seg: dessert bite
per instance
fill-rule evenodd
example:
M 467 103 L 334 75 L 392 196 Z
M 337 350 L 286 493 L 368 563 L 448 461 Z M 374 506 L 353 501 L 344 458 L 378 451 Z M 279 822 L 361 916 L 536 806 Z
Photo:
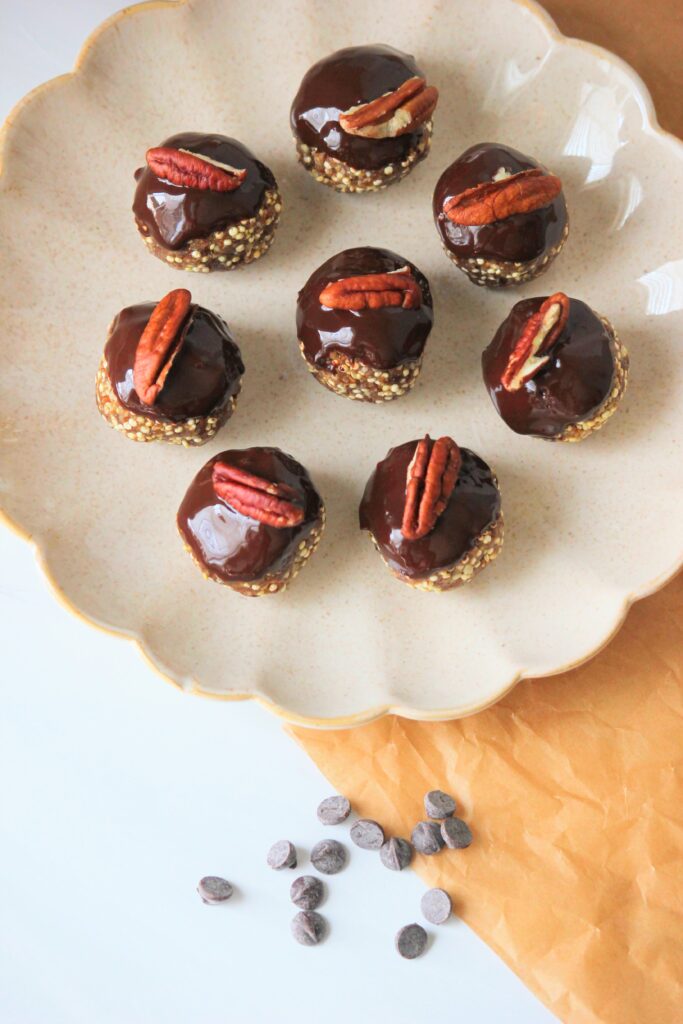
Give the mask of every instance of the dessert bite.
M 436 185 L 433 200 L 433 210 L 436 226 L 447 255 L 475 284 L 496 287 L 527 282 L 543 273 L 560 252 L 568 235 L 568 218 L 561 180 L 533 159 L 513 149 L 496 144 L 486 143 L 472 146 L 444 171 Z
M 244 370 L 240 352 L 226 323 L 217 314 L 192 302 L 190 291 L 176 288 L 157 303 L 146 302 L 121 309 L 112 322 L 96 377 L 96 400 L 99 411 L 108 424 L 134 441 L 148 442 L 158 440 L 186 446 L 199 446 L 213 437 L 234 411 Z
M 506 424 L 517 433 L 558 441 L 579 441 L 601 427 L 615 411 L 624 393 L 627 382 L 629 356 L 610 321 L 596 313 L 585 303 L 559 292 L 551 296 L 525 299 L 515 304 L 481 357 L 484 381 L 495 407 Z
M 428 153 L 432 132 L 432 118 L 438 99 L 438 89 L 427 85 L 425 77 L 412 56 L 387 46 L 357 46 L 339 50 L 313 65 L 304 77 L 292 105 L 290 117 L 299 159 L 316 180 L 341 192 L 371 192 L 380 190 L 404 177 Z
M 421 440 L 408 442 L 391 449 L 369 477 L 359 509 L 360 528 L 369 531 L 374 544 L 391 573 L 402 582 L 423 590 L 444 591 L 467 583 L 499 554 L 503 541 L 503 518 L 497 480 L 488 466 L 478 455 L 457 445 L 449 436 L 434 441 L 427 435 Z
M 207 273 L 214 270 L 231 270 L 260 258 L 270 247 L 281 210 L 281 198 L 273 173 L 238 141 L 221 135 L 189 132 L 175 135 L 146 153 L 146 165 L 135 172 L 137 185 L 133 205 L 136 226 L 150 252 L 176 269 Z
M 205 577 L 225 585 L 246 596 L 261 596 L 283 590 L 299 572 L 318 545 L 325 521 L 325 506 L 306 470 L 292 457 L 273 447 L 254 447 L 249 449 L 225 451 L 208 460 L 192 481 L 178 510 L 177 525 L 186 548 Z
M 420 371 L 425 344 L 433 323 L 432 299 L 427 279 L 411 262 L 388 250 L 369 247 L 359 247 L 342 251 L 323 263 L 311 276 L 299 294 L 297 305 L 297 331 L 300 349 L 308 368 L 319 382 L 335 393 L 351 399 L 376 403 L 395 400 L 412 388 Z

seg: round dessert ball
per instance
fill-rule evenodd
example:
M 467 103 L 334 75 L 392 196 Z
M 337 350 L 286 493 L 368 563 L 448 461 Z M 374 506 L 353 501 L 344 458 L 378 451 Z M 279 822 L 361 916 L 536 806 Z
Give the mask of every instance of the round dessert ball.
M 560 292 L 550 296 L 525 299 L 515 304 L 482 356 L 483 378 L 493 403 L 503 420 L 514 432 L 556 441 L 579 441 L 601 427 L 615 411 L 624 393 L 627 382 L 629 358 L 610 321 L 596 313 L 585 303 Z
M 425 77 L 412 56 L 387 46 L 353 46 L 339 50 L 312 66 L 303 79 L 291 108 L 291 124 L 300 161 L 316 180 L 341 192 L 377 191 L 402 178 L 428 153 L 432 134 L 432 118 L 438 99 L 438 89 L 427 85 Z
M 487 464 L 477 455 L 445 436 L 435 441 L 427 435 L 421 440 L 411 441 L 391 449 L 369 478 L 360 504 L 359 517 L 361 529 L 368 530 L 376 547 L 392 574 L 404 583 L 423 590 L 444 591 L 467 583 L 499 554 L 503 541 L 503 518 L 497 480 Z
M 345 250 L 330 258 L 313 273 L 299 294 L 297 305 L 297 330 L 300 349 L 309 369 L 319 382 L 335 393 L 351 399 L 377 403 L 398 398 L 412 388 L 420 371 L 425 344 L 433 323 L 432 298 L 427 280 L 417 268 L 403 257 L 385 249 L 360 247 Z
M 482 143 L 468 149 L 444 171 L 436 185 L 433 200 L 433 210 L 436 226 L 447 255 L 475 284 L 496 287 L 522 283 L 533 279 L 545 271 L 561 250 L 568 235 L 568 217 L 560 179 L 546 170 L 535 160 L 511 148 L 492 143 Z
M 135 172 L 137 184 L 133 205 L 136 226 L 150 252 L 176 269 L 207 273 L 214 270 L 231 270 L 260 258 L 270 247 L 281 210 L 281 199 L 273 173 L 238 141 L 221 135 L 188 132 L 175 135 L 146 153 L 146 165 Z
M 254 447 L 249 449 L 224 451 L 208 461 L 194 478 L 178 510 L 177 525 L 186 548 L 204 575 L 246 596 L 259 596 L 282 591 L 299 572 L 318 545 L 325 521 L 325 509 L 321 498 L 304 467 L 289 455 L 274 447 Z
M 212 438 L 233 413 L 241 386 L 244 368 L 239 349 L 221 316 L 192 302 L 190 291 L 177 288 L 159 301 L 142 303 L 121 309 L 112 322 L 96 377 L 96 398 L 98 409 L 108 424 L 132 440 L 144 442 L 159 440 L 186 446 L 200 445 Z

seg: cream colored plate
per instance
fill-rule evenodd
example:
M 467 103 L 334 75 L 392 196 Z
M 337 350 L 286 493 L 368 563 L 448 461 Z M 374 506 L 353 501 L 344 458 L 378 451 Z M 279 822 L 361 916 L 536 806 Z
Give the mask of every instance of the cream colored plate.
M 349 0 L 338 18 L 330 5 L 294 0 L 273 4 L 200 0 L 180 6 L 155 4 L 128 9 L 99 30 L 83 51 L 76 71 L 34 92 L 11 116 L 3 140 L 0 376 L 2 505 L 8 519 L 33 540 L 45 571 L 71 607 L 91 621 L 134 639 L 154 665 L 188 690 L 224 697 L 255 696 L 290 719 L 322 725 L 365 721 L 390 709 L 412 717 L 445 718 L 467 714 L 497 699 L 519 678 L 556 672 L 589 657 L 615 632 L 630 602 L 660 586 L 683 561 L 681 432 L 683 263 L 680 259 L 682 147 L 656 127 L 650 99 L 635 73 L 604 51 L 563 39 L 539 8 L 506 0 L 461 0 L 457 3 Z M 119 307 L 158 297 L 182 284 L 228 320 L 242 348 L 248 372 L 236 415 L 213 443 L 196 451 L 132 443 L 107 428 L 96 412 L 92 387 L 108 323 Z M 342 197 L 317 184 L 296 164 L 288 124 L 289 104 L 308 65 L 334 48 L 379 40 L 413 53 L 441 91 L 432 154 L 407 180 L 379 195 Z M 357 504 L 367 475 L 389 447 L 427 432 L 450 435 L 480 453 L 499 474 L 507 525 L 503 555 L 464 590 L 442 595 L 415 592 L 392 579 L 357 524 Z M 334 397 L 310 379 L 297 348 L 294 329 L 295 294 L 313 268 L 335 251 L 357 244 L 386 245 L 416 262 L 433 284 L 436 319 L 420 381 L 413 394 L 385 407 L 364 406 Z M 562 288 L 612 318 L 632 355 L 631 383 L 622 408 L 601 433 L 581 445 L 559 446 L 516 437 L 497 418 L 480 380 L 479 354 L 514 301 Z M 306 464 L 329 506 L 328 524 L 320 549 L 289 592 L 252 601 L 203 580 L 175 535 L 175 511 L 186 486 L 204 460 L 219 449 L 276 443 Z M 240 138 L 275 170 L 286 209 L 272 251 L 263 261 L 234 273 L 196 276 L 174 272 L 147 254 L 131 222 L 132 175 L 148 146 L 179 130 L 219 131 Z M 477 288 L 452 268 L 441 251 L 430 213 L 432 188 L 445 165 L 472 143 L 496 139 L 532 154 L 563 177 L 572 226 L 566 250 L 541 282 L 496 294 Z

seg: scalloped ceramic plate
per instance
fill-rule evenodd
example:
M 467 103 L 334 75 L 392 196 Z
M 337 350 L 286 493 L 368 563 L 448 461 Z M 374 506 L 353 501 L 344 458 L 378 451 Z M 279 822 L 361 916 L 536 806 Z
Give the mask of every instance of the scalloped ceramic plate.
M 680 398 L 683 391 L 681 205 L 661 202 L 682 174 L 682 146 L 657 128 L 649 97 L 635 73 L 601 49 L 564 40 L 540 9 L 506 0 L 461 0 L 457 4 L 381 2 L 347 1 L 342 19 L 328 17 L 329 7 L 297 0 L 272 5 L 203 0 L 182 5 L 153 4 L 124 11 L 95 34 L 81 55 L 77 71 L 36 91 L 11 115 L 3 139 L 0 374 L 2 506 L 9 521 L 32 539 L 51 583 L 77 613 L 134 640 L 161 673 L 191 691 L 223 697 L 255 696 L 290 719 L 319 725 L 362 722 L 389 710 L 418 718 L 448 718 L 470 713 L 497 699 L 520 678 L 557 672 L 590 657 L 614 633 L 631 602 L 661 585 L 681 564 L 683 549 Z M 121 306 L 158 297 L 181 283 L 228 320 L 241 346 L 248 372 L 236 416 L 210 445 L 193 451 L 128 442 L 101 422 L 93 398 L 95 373 L 110 318 Z M 441 94 L 432 154 L 408 179 L 380 195 L 342 196 L 316 184 L 296 163 L 288 125 L 288 107 L 306 67 L 330 50 L 355 43 L 383 41 L 414 53 Z M 390 446 L 426 432 L 451 435 L 483 456 L 499 474 L 507 525 L 503 554 L 472 586 L 443 595 L 416 592 L 393 580 L 357 525 L 356 508 L 367 475 Z M 341 400 L 310 380 L 297 348 L 294 329 L 295 293 L 315 266 L 338 249 L 357 244 L 386 245 L 418 263 L 433 284 L 436 319 L 419 385 L 411 395 L 380 409 Z M 307 465 L 328 503 L 328 525 L 319 551 L 285 595 L 252 601 L 203 580 L 175 535 L 175 508 L 199 465 L 218 449 L 277 443 Z M 579 445 L 559 446 L 517 437 L 498 420 L 480 380 L 479 354 L 514 300 L 559 289 L 582 298 L 613 320 L 632 355 L 631 383 L 621 409 L 600 434 Z M 235 134 L 275 169 L 286 209 L 273 249 L 263 261 L 230 274 L 201 277 L 177 273 L 147 255 L 131 221 L 133 174 L 148 146 L 181 129 Z M 572 228 L 566 248 L 542 282 L 497 294 L 474 287 L 443 256 L 429 212 L 432 189 L 443 167 L 468 145 L 497 139 L 536 156 L 564 178 Z

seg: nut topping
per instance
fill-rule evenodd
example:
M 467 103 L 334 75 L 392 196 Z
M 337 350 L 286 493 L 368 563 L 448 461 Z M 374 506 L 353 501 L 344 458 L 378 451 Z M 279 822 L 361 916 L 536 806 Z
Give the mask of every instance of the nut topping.
M 158 176 L 180 187 L 219 192 L 228 192 L 237 189 L 243 182 L 247 173 L 246 169 L 237 169 L 200 154 L 193 153 L 183 148 L 176 149 L 169 147 L 158 147 L 147 150 L 146 161 L 151 170 Z
M 541 168 L 533 168 L 509 176 L 482 183 L 448 199 L 444 204 L 443 213 L 454 224 L 466 226 L 478 226 L 505 219 L 513 215 L 532 212 L 552 202 L 561 191 L 562 183 L 557 176 L 545 173 Z
M 238 512 L 262 523 L 278 528 L 295 527 L 304 520 L 304 509 L 295 501 L 299 500 L 296 491 L 284 483 L 275 483 L 257 476 L 238 467 L 219 460 L 214 464 L 212 472 L 212 481 L 214 492 Z
M 133 370 L 133 384 L 141 402 L 152 407 L 164 385 L 172 365 L 182 346 L 185 336 L 184 326 L 191 308 L 191 293 L 186 289 L 179 288 L 169 292 L 156 306 L 140 337 L 136 349 Z
M 567 323 L 570 301 L 565 293 L 555 293 L 544 301 L 537 312 L 529 317 L 519 338 L 515 345 L 501 379 L 502 386 L 508 391 L 518 391 L 525 382 L 533 378 L 550 359 L 549 353 Z
M 435 442 L 427 435 L 418 444 L 407 471 L 406 486 L 406 497 L 401 531 L 407 540 L 417 540 L 429 534 L 447 505 L 456 483 L 461 464 L 461 453 L 456 443 L 450 437 L 441 437 Z
M 321 305 L 335 309 L 361 310 L 366 308 L 376 309 L 388 306 L 401 307 L 408 309 L 418 308 L 421 304 L 422 298 L 421 288 L 409 268 L 406 266 L 398 270 L 385 273 L 361 275 L 337 280 L 330 283 L 321 291 L 319 298 Z
M 427 87 L 424 78 L 416 76 L 405 81 L 402 85 L 370 102 L 352 107 L 340 114 L 339 122 L 345 133 L 376 139 L 393 138 L 413 131 L 432 116 L 438 100 L 438 90 L 434 87 Z

